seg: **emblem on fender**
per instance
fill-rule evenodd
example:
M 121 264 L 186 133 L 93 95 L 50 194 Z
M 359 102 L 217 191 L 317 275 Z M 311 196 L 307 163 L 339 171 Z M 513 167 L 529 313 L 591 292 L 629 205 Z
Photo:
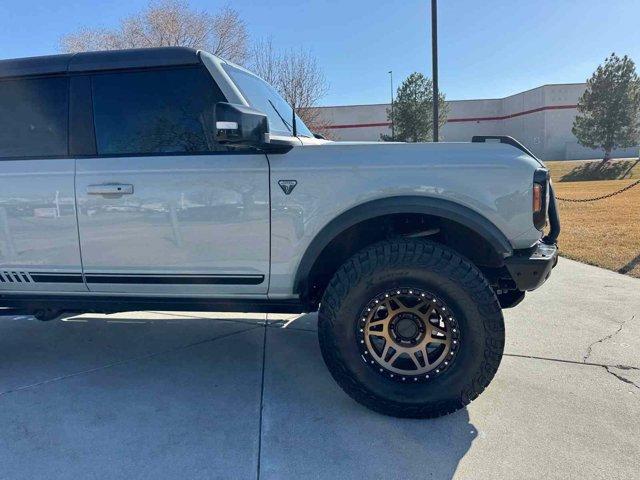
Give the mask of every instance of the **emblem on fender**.
M 289 195 L 293 190 L 297 184 L 297 180 L 279 180 L 278 183 L 281 188 L 286 195 Z

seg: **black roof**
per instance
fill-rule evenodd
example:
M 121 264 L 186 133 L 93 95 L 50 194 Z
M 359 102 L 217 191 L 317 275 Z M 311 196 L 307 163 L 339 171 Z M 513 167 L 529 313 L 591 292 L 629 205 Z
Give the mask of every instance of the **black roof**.
M 184 47 L 164 47 L 160 48 L 150 48 L 76 53 L 14 59 L 0 60 L 0 77 L 7 77 L 56 74 L 68 72 L 81 72 L 122 69 L 156 67 L 199 64 L 199 59 L 196 50 Z

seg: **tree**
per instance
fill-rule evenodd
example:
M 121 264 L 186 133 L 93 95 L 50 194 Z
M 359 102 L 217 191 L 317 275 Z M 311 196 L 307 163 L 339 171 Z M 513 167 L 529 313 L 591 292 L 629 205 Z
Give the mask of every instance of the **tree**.
M 431 141 L 433 133 L 433 84 L 431 79 L 418 72 L 413 72 L 398 88 L 392 109 L 387 109 L 388 120 L 394 124 L 394 139 L 387 135 L 381 135 L 381 139 L 385 141 L 395 140 L 399 141 L 418 142 Z M 441 127 L 445 124 L 448 113 L 448 107 L 445 102 L 444 94 L 439 94 L 439 117 L 438 122 Z
M 175 0 L 152 1 L 144 11 L 122 20 L 116 29 L 83 28 L 74 33 L 63 36 L 60 41 L 60 50 L 68 53 L 87 51 L 169 46 L 183 46 L 206 50 L 236 63 L 245 62 L 247 54 L 248 35 L 245 24 L 236 11 L 227 5 L 214 14 L 191 9 L 187 1 Z
M 271 38 L 259 41 L 252 46 L 249 63 L 249 68 L 266 81 L 275 87 L 285 100 L 296 109 L 296 112 L 312 131 L 327 135 L 326 125 L 322 118 L 318 109 L 313 108 L 328 91 L 328 83 L 318 64 L 316 58 L 308 51 L 302 50 L 277 52 L 273 46 Z
M 640 106 L 640 81 L 636 73 L 634 62 L 626 55 L 621 58 L 613 53 L 605 59 L 604 65 L 600 65 L 587 82 L 586 90 L 580 98 L 577 107 L 579 114 L 574 121 L 572 132 L 577 138 L 580 144 L 589 148 L 600 149 L 604 151 L 603 163 L 611 159 L 611 152 L 617 148 L 625 148 L 637 145 L 640 139 L 640 126 L 639 122 Z

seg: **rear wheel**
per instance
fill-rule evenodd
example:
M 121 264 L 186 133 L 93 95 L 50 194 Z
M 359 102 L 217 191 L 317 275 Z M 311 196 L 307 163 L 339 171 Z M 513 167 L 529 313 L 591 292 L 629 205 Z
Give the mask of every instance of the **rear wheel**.
M 499 365 L 504 345 L 504 325 L 501 310 L 495 295 L 480 271 L 468 261 L 449 248 L 421 240 L 402 239 L 378 243 L 363 250 L 347 261 L 334 276 L 324 294 L 319 314 L 319 340 L 324 359 L 332 375 L 341 387 L 358 402 L 380 413 L 401 417 L 427 418 L 445 415 L 463 407 L 480 394 L 492 379 Z

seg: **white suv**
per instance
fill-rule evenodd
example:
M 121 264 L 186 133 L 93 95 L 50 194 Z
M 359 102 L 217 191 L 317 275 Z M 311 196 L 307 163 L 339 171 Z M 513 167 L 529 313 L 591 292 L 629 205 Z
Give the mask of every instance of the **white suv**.
M 88 53 L 0 61 L 0 301 L 5 313 L 26 312 L 44 321 L 71 312 L 111 312 L 137 309 L 302 312 L 319 311 L 319 336 L 323 356 L 335 379 L 354 399 L 384 414 L 414 417 L 435 417 L 463 407 L 486 387 L 498 368 L 504 344 L 503 308 L 512 306 L 545 281 L 556 262 L 559 225 L 547 169 L 529 151 L 509 137 L 476 137 L 472 143 L 407 144 L 330 142 L 316 138 L 270 85 L 246 70 L 207 53 L 181 47 Z M 541 231 L 549 219 L 551 230 L 546 238 Z

